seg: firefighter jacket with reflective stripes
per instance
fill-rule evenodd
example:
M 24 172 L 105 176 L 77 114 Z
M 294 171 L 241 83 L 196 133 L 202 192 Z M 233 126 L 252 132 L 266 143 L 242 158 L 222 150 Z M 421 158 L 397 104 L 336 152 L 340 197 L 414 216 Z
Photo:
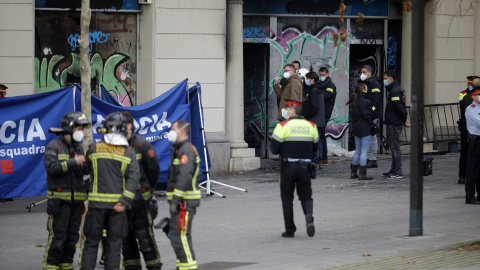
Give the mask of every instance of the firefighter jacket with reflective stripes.
M 44 162 L 47 175 L 46 179 L 47 185 L 47 199 L 56 198 L 67 201 L 71 201 L 82 202 L 87 199 L 86 189 L 83 180 L 83 176 L 85 173 L 85 166 L 77 164 L 74 157 L 78 155 L 84 155 L 83 147 L 79 144 L 71 144 L 66 141 L 62 135 L 61 135 L 49 143 L 46 147 L 44 155 Z
M 383 117 L 383 111 L 382 113 L 383 106 L 382 99 L 383 99 L 381 91 L 381 86 L 379 82 L 378 81 L 379 77 L 373 76 L 365 81 L 358 80 L 360 81 L 358 82 L 365 83 L 367 86 L 368 90 L 367 94 L 367 98 L 372 101 L 372 105 L 373 115 L 374 119 Z
M 102 141 L 91 145 L 87 153 L 86 166 L 91 178 L 88 197 L 89 207 L 104 209 L 112 209 L 115 204 L 119 202 L 125 205 L 129 208 L 131 203 L 135 196 L 135 193 L 138 189 L 140 176 L 139 167 L 135 152 L 131 147 L 119 145 L 111 145 L 106 143 Z
M 140 174 L 140 189 L 141 195 L 144 200 L 150 200 L 154 191 L 155 190 L 160 173 L 159 161 L 156 153 L 152 145 L 143 137 L 137 134 L 133 134 L 132 138 L 128 141 L 131 148 L 133 148 L 136 153 L 136 157 L 138 161 L 139 168 Z
M 460 113 L 460 128 L 462 129 L 466 129 L 466 121 L 465 114 L 466 108 L 472 104 L 473 100 L 470 94 L 470 91 L 467 87 L 467 89 L 461 92 L 460 93 L 459 97 Z M 478 88 L 479 87 L 475 88 L 478 89 Z
M 318 144 L 319 136 L 317 126 L 313 122 L 303 119 L 303 117 L 295 116 L 290 119 L 277 124 L 272 135 L 272 139 L 270 143 L 270 149 L 273 154 L 279 154 L 283 157 L 301 159 L 313 159 L 313 153 L 318 150 Z
M 200 159 L 196 148 L 191 144 L 189 140 L 185 140 L 185 141 L 174 143 L 171 148 L 171 163 L 169 169 L 169 174 L 167 186 L 167 200 L 178 205 L 183 201 L 187 201 L 187 205 L 193 207 L 198 207 L 200 203 L 201 193 L 197 188 L 199 175 L 200 163 Z
M 394 80 L 390 85 L 386 86 L 387 94 L 387 102 L 385 110 L 385 116 L 384 120 L 385 124 L 390 125 L 404 125 L 407 119 L 406 98 L 405 91 L 402 89 L 397 80 Z
M 325 114 L 326 122 L 328 122 L 331 117 L 335 104 L 336 97 L 337 93 L 335 84 L 333 82 L 330 77 L 327 77 L 324 82 L 325 86 L 324 96 L 325 110 Z

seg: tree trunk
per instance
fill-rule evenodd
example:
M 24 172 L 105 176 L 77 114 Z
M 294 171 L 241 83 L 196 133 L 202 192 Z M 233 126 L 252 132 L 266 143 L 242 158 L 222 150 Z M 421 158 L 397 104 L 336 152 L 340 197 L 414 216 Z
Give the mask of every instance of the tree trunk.
M 91 115 L 91 77 L 90 54 L 89 31 L 89 27 L 91 19 L 91 12 L 89 0 L 82 0 L 81 17 L 81 37 L 78 42 L 80 46 L 81 70 L 81 85 L 82 89 L 81 96 L 82 111 L 86 116 L 90 124 L 92 120 Z M 93 136 L 91 127 L 84 129 L 84 133 L 83 146 L 86 154 L 88 147 L 92 142 Z

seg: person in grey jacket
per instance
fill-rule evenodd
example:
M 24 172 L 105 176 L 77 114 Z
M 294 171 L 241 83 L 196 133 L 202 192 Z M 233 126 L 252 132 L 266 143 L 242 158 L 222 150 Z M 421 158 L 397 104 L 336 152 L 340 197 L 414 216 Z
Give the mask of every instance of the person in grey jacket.
M 324 129 L 326 124 L 325 111 L 324 88 L 322 86 L 323 82 L 319 80 L 319 75 L 315 72 L 310 72 L 306 74 L 305 82 L 306 86 L 303 93 L 304 97 L 303 107 L 304 109 L 304 118 L 316 124 L 320 135 L 322 129 Z M 322 154 L 323 146 L 321 141 L 319 139 L 318 146 L 318 150 L 314 153 L 313 160 L 314 163 L 318 163 L 318 168 L 322 168 Z

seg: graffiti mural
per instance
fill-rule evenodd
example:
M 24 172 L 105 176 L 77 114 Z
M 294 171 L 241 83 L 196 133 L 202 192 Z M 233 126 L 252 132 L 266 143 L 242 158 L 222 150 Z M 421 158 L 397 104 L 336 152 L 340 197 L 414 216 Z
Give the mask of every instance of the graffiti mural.
M 136 40 L 136 14 L 93 13 L 90 27 L 91 31 L 89 36 L 90 46 L 91 85 L 93 94 L 98 96 L 102 87 L 108 91 L 122 103 L 126 106 L 134 105 L 137 81 L 136 59 L 137 55 Z M 35 62 L 35 93 L 51 91 L 75 84 L 80 84 L 80 61 L 78 40 L 80 39 L 79 12 L 63 12 L 41 11 L 36 10 L 36 39 Z

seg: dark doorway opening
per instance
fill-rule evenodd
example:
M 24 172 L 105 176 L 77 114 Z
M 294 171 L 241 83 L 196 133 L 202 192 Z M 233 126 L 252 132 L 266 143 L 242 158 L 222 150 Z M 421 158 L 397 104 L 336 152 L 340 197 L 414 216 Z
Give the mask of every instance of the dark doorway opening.
M 268 108 L 266 105 L 268 101 L 268 74 L 269 52 L 269 44 L 259 43 L 244 43 L 244 119 L 244 136 L 245 140 L 248 144 L 249 148 L 256 148 L 256 157 L 267 157 L 268 147 L 267 148 L 268 138 Z

